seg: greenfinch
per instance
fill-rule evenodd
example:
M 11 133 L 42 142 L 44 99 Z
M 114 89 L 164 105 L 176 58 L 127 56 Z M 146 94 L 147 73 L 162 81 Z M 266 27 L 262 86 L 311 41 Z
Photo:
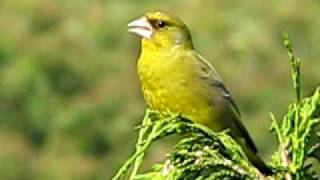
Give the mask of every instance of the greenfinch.
M 190 32 L 185 24 L 178 17 L 161 12 L 147 12 L 141 17 L 133 21 L 128 24 L 128 31 L 137 35 L 142 38 L 140 56 L 138 62 L 137 69 L 144 97 L 147 104 L 150 108 L 163 112 L 179 113 L 184 117 L 206 126 L 210 128 L 214 131 L 220 131 L 230 129 L 230 134 L 242 147 L 251 163 L 259 169 L 263 174 L 271 174 L 270 170 L 263 161 L 257 154 L 257 149 L 253 141 L 245 127 L 240 120 L 240 113 L 231 95 L 218 74 L 211 64 L 194 49 Z

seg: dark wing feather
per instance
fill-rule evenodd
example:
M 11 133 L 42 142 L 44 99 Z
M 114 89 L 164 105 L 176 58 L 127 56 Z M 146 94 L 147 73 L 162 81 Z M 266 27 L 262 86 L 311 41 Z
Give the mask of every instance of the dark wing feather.
M 229 103 L 230 106 L 229 106 L 232 111 L 233 115 L 233 121 L 240 132 L 245 141 L 252 151 L 256 153 L 257 152 L 257 148 L 247 130 L 241 121 L 240 112 L 231 95 L 227 89 L 222 82 L 221 80 L 218 87 L 219 88 L 220 88 L 222 93 L 225 98 Z
M 249 146 L 252 151 L 256 153 L 257 152 L 257 148 L 254 143 L 247 130 L 241 121 L 240 122 L 241 117 L 240 112 L 237 106 L 230 93 L 224 84 L 219 75 L 211 64 L 206 61 L 203 57 L 198 54 L 198 58 L 202 63 L 204 66 L 208 68 L 210 72 L 211 80 L 212 85 L 219 89 L 219 92 L 221 92 L 222 96 L 226 99 L 232 112 L 233 123 L 234 123 L 241 135 L 245 140 L 246 144 Z
M 237 114 L 240 118 L 241 116 L 240 111 L 237 106 L 231 95 L 231 94 L 225 86 L 221 80 L 216 83 L 218 88 L 220 88 L 223 96 L 230 104 L 232 108 Z

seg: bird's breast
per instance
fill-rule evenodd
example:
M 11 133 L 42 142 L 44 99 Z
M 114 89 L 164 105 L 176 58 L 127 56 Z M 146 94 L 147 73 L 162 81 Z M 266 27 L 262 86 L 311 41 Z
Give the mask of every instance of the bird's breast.
M 211 90 L 204 86 L 197 76 L 198 76 L 194 70 L 196 67 L 181 59 L 177 60 L 165 58 L 149 58 L 145 59 L 141 57 L 138 62 L 138 72 L 141 83 L 143 94 L 147 104 L 152 108 L 161 111 L 179 113 L 186 117 L 206 125 L 215 123 L 214 119 L 217 117 L 217 112 L 215 107 Z M 218 123 L 212 126 L 218 129 L 221 123 Z

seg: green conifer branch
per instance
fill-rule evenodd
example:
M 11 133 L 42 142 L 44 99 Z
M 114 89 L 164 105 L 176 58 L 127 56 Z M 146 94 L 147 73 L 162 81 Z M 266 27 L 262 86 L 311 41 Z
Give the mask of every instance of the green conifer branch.
M 277 134 L 279 145 L 278 149 L 273 156 L 273 164 L 278 170 L 278 177 L 284 177 L 287 179 L 317 179 L 315 171 L 311 169 L 310 165 L 306 164 L 306 160 L 312 157 L 309 152 L 319 151 L 318 144 L 320 143 L 311 139 L 318 139 L 316 131 L 320 123 L 320 87 L 316 90 L 313 96 L 301 100 L 300 97 L 300 67 L 301 61 L 293 55 L 292 44 L 287 34 L 283 34 L 283 41 L 288 53 L 289 58 L 292 66 L 292 79 L 297 101 L 289 105 L 289 109 L 287 113 L 280 124 L 276 121 L 273 115 L 271 116 L 272 122 L 271 130 L 272 130 Z

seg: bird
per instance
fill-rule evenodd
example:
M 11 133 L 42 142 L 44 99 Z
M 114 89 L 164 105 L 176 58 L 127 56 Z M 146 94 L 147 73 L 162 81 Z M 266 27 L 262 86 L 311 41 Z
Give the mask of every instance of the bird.
M 269 175 L 273 173 L 259 156 L 257 148 L 241 120 L 240 112 L 231 94 L 224 84 L 220 76 L 212 65 L 199 53 L 194 48 L 190 31 L 184 22 L 177 17 L 168 13 L 157 11 L 151 11 L 128 23 L 128 32 L 136 35 L 141 38 L 141 43 L 140 54 L 137 63 L 137 70 L 144 98 L 147 105 L 152 109 L 163 112 L 179 113 L 183 117 L 205 126 L 216 132 L 229 129 L 232 137 L 241 146 L 251 163 L 264 174 Z

